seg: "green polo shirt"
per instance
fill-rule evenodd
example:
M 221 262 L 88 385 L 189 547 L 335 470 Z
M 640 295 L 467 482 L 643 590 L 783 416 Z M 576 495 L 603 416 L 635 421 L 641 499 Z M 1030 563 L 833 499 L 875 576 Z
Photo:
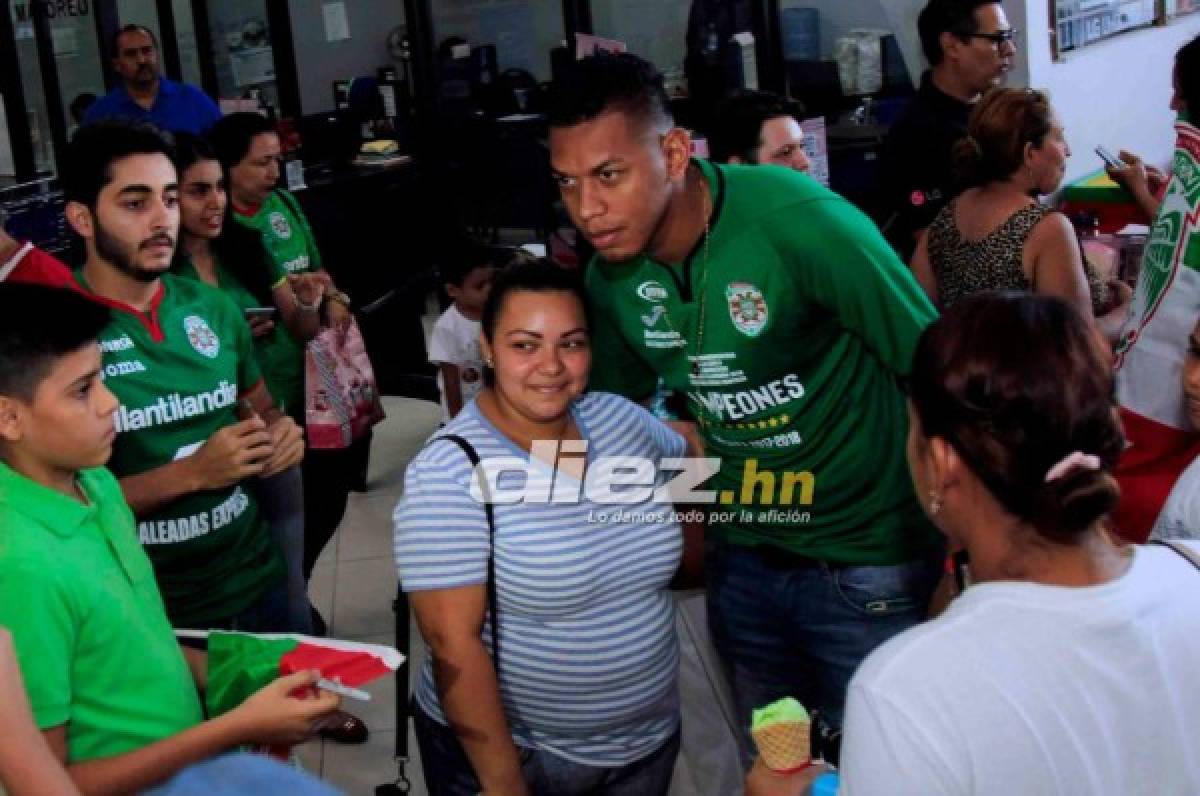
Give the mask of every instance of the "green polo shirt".
M 117 433 L 109 466 L 118 477 L 141 474 L 191 455 L 222 428 L 237 423 L 237 400 L 261 381 L 249 328 L 237 307 L 216 288 L 167 273 L 147 313 L 111 300 L 103 302 L 113 310 L 110 321 L 100 335 L 105 384 L 120 401 L 115 421 Z M 254 490 L 241 482 L 224 488 L 191 493 L 138 518 L 137 533 L 152 561 L 171 620 L 176 626 L 206 628 L 243 612 L 284 576 L 282 558 L 259 508 Z
M 321 269 L 322 261 L 312 230 L 294 197 L 285 191 L 275 190 L 251 216 L 234 211 L 233 217 L 236 222 L 258 233 L 267 253 L 272 286 L 278 286 L 288 275 L 305 273 Z M 290 412 L 304 402 L 304 344 L 295 340 L 287 330 L 280 327 L 280 331 L 267 345 L 263 362 L 265 376 L 273 396 Z
M 682 265 L 665 264 L 645 255 L 626 263 L 592 262 L 586 277 L 594 315 L 591 387 L 640 399 L 651 395 L 659 378 L 673 391 L 686 395 L 710 456 L 721 458 L 720 470 L 708 484 L 717 500 L 713 529 L 735 545 L 767 545 L 842 564 L 887 565 L 909 560 L 939 540 L 914 498 L 905 457 L 906 411 L 898 380 L 908 373 L 917 338 L 936 315 L 928 299 L 869 219 L 843 199 L 805 175 L 775 166 L 719 166 L 695 160 L 708 181 L 714 205 L 708 232 Z
M 128 753 L 201 723 L 203 714 L 194 683 L 168 621 L 149 560 L 138 541 L 134 520 L 115 478 L 104 468 L 81 471 L 77 479 L 88 505 L 27 479 L 0 462 L 0 625 L 10 629 L 37 725 L 44 730 L 67 723 L 68 757 L 73 762 Z

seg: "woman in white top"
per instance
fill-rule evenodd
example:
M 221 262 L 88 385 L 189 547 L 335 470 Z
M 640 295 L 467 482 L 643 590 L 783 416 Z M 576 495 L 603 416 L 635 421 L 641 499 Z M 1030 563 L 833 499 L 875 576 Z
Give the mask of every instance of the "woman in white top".
M 1118 547 L 1106 531 L 1105 517 L 1120 497 L 1110 471 L 1125 443 L 1115 412 L 1110 358 L 1079 312 L 1058 299 L 1012 293 L 973 296 L 954 306 L 925 332 L 916 350 L 912 372 L 908 457 L 917 494 L 940 529 L 969 555 L 972 585 L 937 619 L 901 634 L 868 656 L 850 684 L 840 773 L 842 794 L 1022 794 L 1200 794 L 1200 565 L 1187 560 L 1198 547 Z M 812 775 L 775 776 L 758 765 L 747 786 L 750 794 L 802 793 Z

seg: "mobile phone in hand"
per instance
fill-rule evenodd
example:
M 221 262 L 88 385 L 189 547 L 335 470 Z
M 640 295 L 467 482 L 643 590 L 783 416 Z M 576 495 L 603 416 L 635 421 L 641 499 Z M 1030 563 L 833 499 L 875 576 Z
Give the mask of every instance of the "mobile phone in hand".
M 273 319 L 278 311 L 276 307 L 248 307 L 243 310 L 244 316 L 247 321 L 257 319 Z
M 1110 168 L 1117 169 L 1122 169 L 1128 165 L 1104 147 L 1102 146 L 1097 146 L 1095 152 Z

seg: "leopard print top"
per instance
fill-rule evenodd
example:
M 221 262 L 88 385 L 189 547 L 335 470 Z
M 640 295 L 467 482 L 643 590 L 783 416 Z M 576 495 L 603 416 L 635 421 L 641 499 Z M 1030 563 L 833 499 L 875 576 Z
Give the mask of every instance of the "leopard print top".
M 930 263 L 937 282 L 939 299 L 943 310 L 961 299 L 978 292 L 993 290 L 1010 290 L 1029 291 L 1033 289 L 1023 270 L 1022 261 L 1023 246 L 1035 225 L 1054 210 L 1040 205 L 1031 205 L 1019 209 L 986 237 L 978 241 L 966 241 L 959 232 L 954 219 L 957 199 L 946 205 L 938 214 L 928 230 L 928 248 Z M 1102 314 L 1112 301 L 1111 289 L 1101 280 L 1090 266 L 1084 265 L 1095 314 Z

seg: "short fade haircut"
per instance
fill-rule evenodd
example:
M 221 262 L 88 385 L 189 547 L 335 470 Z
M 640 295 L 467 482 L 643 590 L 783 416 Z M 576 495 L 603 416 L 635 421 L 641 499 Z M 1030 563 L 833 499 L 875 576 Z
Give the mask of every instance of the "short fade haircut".
M 978 32 L 974 13 L 978 8 L 990 5 L 1002 5 L 1001 0 L 930 0 L 918 15 L 917 26 L 923 52 L 929 64 L 934 67 L 943 60 L 944 54 L 940 42 L 940 35 L 947 32 L 958 35 Z
M 149 28 L 139 24 L 127 24 L 114 32 L 109 41 L 109 50 L 110 58 L 115 59 L 120 55 L 119 48 L 119 41 L 122 36 L 129 33 L 137 32 L 144 33 L 150 37 L 156 51 L 160 49 L 156 35 Z
M 95 341 L 110 320 L 110 313 L 106 307 L 71 290 L 31 284 L 17 284 L 0 282 L 0 394 L 28 403 L 32 401 L 37 388 L 53 368 L 59 358 L 74 352 Z
M 709 148 L 712 159 L 719 162 L 726 162 L 732 157 L 736 156 L 749 163 L 757 163 L 756 153 L 761 143 L 761 129 L 763 124 L 773 118 L 790 117 L 799 122 L 803 120 L 804 108 L 802 104 L 771 92 L 746 90 L 725 99 L 718 107 L 708 139 Z
M 548 123 L 551 128 L 571 127 L 592 120 L 609 111 L 619 111 L 644 122 L 670 127 L 674 122 L 661 73 L 651 64 L 640 57 L 627 53 L 598 53 L 573 63 L 561 78 L 551 86 Z
M 261 134 L 278 132 L 274 124 L 263 115 L 253 112 L 237 112 L 225 116 L 216 122 L 208 133 L 208 140 L 222 165 L 228 171 L 244 159 L 254 138 Z
M 160 154 L 174 161 L 173 138 L 152 124 L 111 117 L 81 127 L 68 145 L 61 180 L 66 201 L 79 202 L 94 210 L 99 193 L 112 179 L 112 166 L 114 162 L 129 156 L 145 154 Z

